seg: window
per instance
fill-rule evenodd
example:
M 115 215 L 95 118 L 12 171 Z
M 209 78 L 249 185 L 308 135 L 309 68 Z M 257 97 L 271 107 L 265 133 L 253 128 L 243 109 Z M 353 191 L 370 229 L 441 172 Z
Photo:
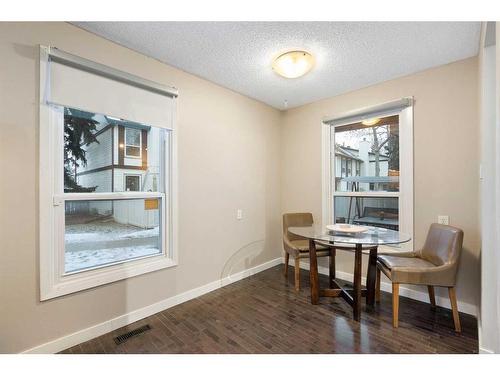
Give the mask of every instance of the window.
M 140 191 L 141 189 L 140 183 L 141 179 L 141 175 L 125 175 L 125 191 Z
M 141 137 L 141 130 L 132 128 L 125 128 L 125 157 L 141 158 L 141 144 L 142 146 Z
M 142 258 L 159 255 L 163 252 L 160 227 L 161 217 L 161 200 L 157 198 L 149 198 L 145 199 L 91 200 L 65 201 L 64 256 L 64 274 L 66 275 L 91 269 L 95 269 Z
M 137 77 L 46 47 L 40 47 L 40 172 L 40 272 L 41 300 L 59 296 L 167 267 L 176 266 L 175 175 L 175 133 L 173 127 L 173 115 L 175 91 Z
M 100 268 L 141 258 L 164 254 L 166 250 L 162 237 L 168 237 L 161 224 L 165 219 L 162 214 L 165 210 L 166 189 L 152 189 L 153 185 L 149 180 L 153 176 L 165 181 L 169 170 L 162 167 L 169 132 L 165 129 L 134 123 L 125 120 L 72 108 L 53 105 L 52 109 L 55 113 L 52 126 L 56 133 L 63 132 L 64 145 L 58 145 L 64 151 L 64 166 L 56 167 L 63 169 L 55 172 L 64 175 L 64 192 L 59 198 L 64 200 L 64 275 Z M 127 198 L 120 192 L 142 192 L 141 175 L 128 173 L 136 166 L 125 163 L 117 165 L 113 162 L 113 156 L 120 148 L 113 134 L 121 128 L 125 128 L 125 135 L 141 136 L 142 132 L 146 134 L 144 142 L 150 145 L 150 151 L 144 167 L 145 182 L 149 192 L 155 191 L 155 195 L 137 195 L 132 198 Z M 55 114 L 65 113 L 62 119 Z M 130 128 L 130 126 L 142 127 L 140 129 Z M 124 178 L 124 188 L 120 185 Z M 81 200 L 81 193 L 86 193 Z
M 327 223 L 345 223 L 372 226 L 401 231 L 413 235 L 413 168 L 412 111 L 411 100 L 403 99 L 332 120 L 324 123 L 325 155 L 323 178 L 325 188 L 323 220 Z

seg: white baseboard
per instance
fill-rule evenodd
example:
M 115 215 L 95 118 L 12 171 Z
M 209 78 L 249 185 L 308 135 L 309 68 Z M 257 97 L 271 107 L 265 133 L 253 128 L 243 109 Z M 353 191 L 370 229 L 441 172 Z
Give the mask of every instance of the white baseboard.
M 497 354 L 493 351 L 485 348 L 479 347 L 479 353 L 482 354 Z
M 272 260 L 251 268 L 212 282 L 202 286 L 168 298 L 153 304 L 87 328 L 32 348 L 22 352 L 27 354 L 44 353 L 56 353 L 114 330 L 142 319 L 174 306 L 198 297 L 215 290 L 258 273 L 275 266 L 283 263 L 283 258 L 277 258 Z
M 424 302 L 429 303 L 429 298 L 427 292 L 417 291 L 400 285 L 399 294 L 402 296 L 412 299 Z M 478 317 L 477 307 L 469 303 L 457 301 L 459 311 L 465 313 Z M 349 282 L 353 282 L 353 274 L 336 270 L 336 277 Z M 436 305 L 450 309 L 451 308 L 449 299 L 438 296 L 436 296 Z M 387 292 L 392 293 L 392 287 L 391 283 L 381 281 L 381 290 Z M 329 275 L 328 267 L 318 266 L 318 273 L 325 275 Z M 302 269 L 309 270 L 309 262 L 300 262 L 300 268 Z M 366 277 L 362 277 L 362 283 L 366 285 Z M 288 264 L 294 266 L 293 260 Z

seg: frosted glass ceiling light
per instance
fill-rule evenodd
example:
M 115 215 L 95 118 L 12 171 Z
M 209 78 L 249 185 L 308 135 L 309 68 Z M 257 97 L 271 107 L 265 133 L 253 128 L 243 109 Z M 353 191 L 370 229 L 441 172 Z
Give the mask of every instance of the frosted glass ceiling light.
M 297 78 L 302 76 L 309 72 L 312 68 L 314 64 L 314 60 L 313 56 L 309 53 L 305 51 L 289 51 L 277 57 L 274 61 L 272 65 L 273 70 L 278 74 L 286 78 Z
M 374 125 L 380 122 L 382 120 L 379 118 L 370 118 L 372 119 L 363 120 L 362 123 L 364 125 L 369 126 Z

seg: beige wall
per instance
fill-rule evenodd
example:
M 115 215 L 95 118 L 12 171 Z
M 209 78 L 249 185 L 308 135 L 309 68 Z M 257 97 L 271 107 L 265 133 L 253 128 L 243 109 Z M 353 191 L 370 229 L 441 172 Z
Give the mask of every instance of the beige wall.
M 0 186 L 0 352 L 18 352 L 66 335 L 219 279 L 228 260 L 237 252 L 234 272 L 280 257 L 280 112 L 263 104 L 171 67 L 64 23 L 0 23 L 0 168 L 2 172 Z M 38 116 L 37 94 L 38 90 L 38 44 L 52 45 L 64 50 L 179 89 L 178 111 L 179 227 L 179 266 L 40 303 L 38 275 Z M 259 239 L 264 242 L 238 252 L 242 246 Z M 243 208 L 244 220 L 236 221 L 236 208 Z
M 463 229 L 465 233 L 464 248 L 458 279 L 458 298 L 463 302 L 477 306 L 479 291 L 479 259 L 480 237 L 478 219 L 478 201 L 479 129 L 478 120 L 477 57 L 432 69 L 289 110 L 284 115 L 282 127 L 282 190 L 281 199 L 283 212 L 312 211 L 316 221 L 320 221 L 322 213 L 321 188 L 321 121 L 345 112 L 374 105 L 407 96 L 414 96 L 416 102 L 414 108 L 414 199 L 415 247 L 422 246 L 429 225 L 437 220 L 437 215 L 449 215 L 451 224 Z M 340 253 L 338 257 L 338 268 L 342 271 L 353 273 L 352 256 Z M 439 294 L 447 298 L 447 292 L 440 289 Z

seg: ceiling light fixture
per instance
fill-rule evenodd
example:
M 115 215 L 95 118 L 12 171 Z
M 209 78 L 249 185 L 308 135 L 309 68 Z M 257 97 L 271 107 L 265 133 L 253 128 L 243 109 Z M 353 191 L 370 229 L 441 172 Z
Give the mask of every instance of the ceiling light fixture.
M 313 56 L 309 53 L 305 51 L 289 51 L 278 56 L 273 62 L 272 67 L 275 72 L 281 76 L 288 78 L 297 78 L 302 76 L 309 72 L 312 68 L 314 64 L 314 60 Z
M 376 124 L 380 122 L 382 120 L 379 118 L 372 118 L 370 119 L 364 120 L 363 119 L 362 124 L 366 126 L 371 126 Z

